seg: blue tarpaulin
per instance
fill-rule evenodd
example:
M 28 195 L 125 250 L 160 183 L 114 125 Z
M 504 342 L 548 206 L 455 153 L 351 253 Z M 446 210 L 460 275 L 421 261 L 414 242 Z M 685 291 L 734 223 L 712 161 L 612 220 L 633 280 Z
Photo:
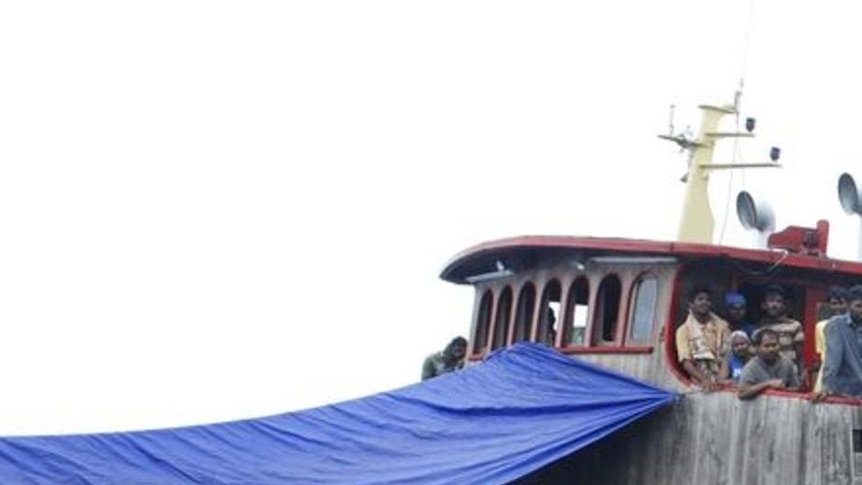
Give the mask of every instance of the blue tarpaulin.
M 483 363 L 405 388 L 347 402 L 277 416 L 226 423 L 163 430 L 83 435 L 0 438 L 0 484 L 69 484 L 258 484 L 281 483 L 320 484 L 439 483 L 478 484 L 504 483 L 523 476 L 584 447 L 675 399 L 676 395 L 533 344 L 519 344 L 489 356 Z

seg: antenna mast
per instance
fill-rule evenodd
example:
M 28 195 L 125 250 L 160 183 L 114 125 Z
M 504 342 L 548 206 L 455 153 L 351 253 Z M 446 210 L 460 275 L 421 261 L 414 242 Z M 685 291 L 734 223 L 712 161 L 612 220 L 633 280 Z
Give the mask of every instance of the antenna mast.
M 677 237 L 677 241 L 708 244 L 712 244 L 715 221 L 709 201 L 708 187 L 709 175 L 714 170 L 745 168 L 770 168 L 781 167 L 776 162 L 781 151 L 773 147 L 771 154 L 772 163 L 731 163 L 717 164 L 712 162 L 716 140 L 732 138 L 753 138 L 754 121 L 745 124 L 749 132 L 718 132 L 719 121 L 726 115 L 737 114 L 738 93 L 734 105 L 713 106 L 709 105 L 701 105 L 702 117 L 700 128 L 696 138 L 692 141 L 682 134 L 659 135 L 659 138 L 675 142 L 689 153 L 688 171 L 684 179 L 687 185 L 682 214 Z

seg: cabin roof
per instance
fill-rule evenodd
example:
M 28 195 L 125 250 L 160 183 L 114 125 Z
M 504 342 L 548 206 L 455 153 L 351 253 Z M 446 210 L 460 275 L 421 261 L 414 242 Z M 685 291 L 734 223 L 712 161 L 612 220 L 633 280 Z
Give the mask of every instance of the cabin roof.
M 683 261 L 695 259 L 716 258 L 770 265 L 780 264 L 787 267 L 862 276 L 862 263 L 771 249 L 749 249 L 718 245 L 619 238 L 605 238 L 574 236 L 519 236 L 480 243 L 461 252 L 446 263 L 440 275 L 443 280 L 464 285 L 469 277 L 495 271 L 499 260 L 508 270 L 517 271 L 565 261 L 584 263 L 595 256 L 640 256 L 673 257 Z

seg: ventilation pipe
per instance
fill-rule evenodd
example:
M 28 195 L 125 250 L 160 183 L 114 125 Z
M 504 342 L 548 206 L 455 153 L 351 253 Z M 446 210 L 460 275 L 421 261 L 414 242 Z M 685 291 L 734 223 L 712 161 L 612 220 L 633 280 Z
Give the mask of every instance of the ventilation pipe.
M 756 235 L 755 244 L 757 248 L 766 248 L 768 239 L 775 229 L 775 222 L 774 213 L 771 206 L 767 200 L 763 199 L 757 199 L 746 191 L 741 191 L 738 195 L 736 201 L 736 208 L 739 221 L 746 230 L 752 230 L 756 231 Z
M 838 193 L 839 201 L 844 211 L 848 214 L 862 216 L 862 193 L 860 193 L 859 188 L 853 176 L 848 173 L 843 173 L 838 180 Z M 858 248 L 857 259 L 862 262 L 862 217 L 859 217 L 860 225 L 860 231 L 857 237 L 857 244 Z

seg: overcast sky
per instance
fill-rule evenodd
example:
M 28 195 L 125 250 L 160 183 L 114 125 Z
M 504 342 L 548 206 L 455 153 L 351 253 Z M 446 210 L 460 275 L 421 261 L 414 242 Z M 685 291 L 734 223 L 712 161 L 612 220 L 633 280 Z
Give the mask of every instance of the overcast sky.
M 747 50 L 750 1 L 618 1 L 604 2 L 335 2 L 7 2 L 0 7 L 0 366 L 3 370 L 0 434 L 28 434 L 137 429 L 204 423 L 273 414 L 355 398 L 416 382 L 423 358 L 469 328 L 473 291 L 437 278 L 447 259 L 475 243 L 518 234 L 562 234 L 673 239 L 678 219 L 685 158 L 655 135 L 668 131 L 669 105 L 676 104 L 676 128 L 698 127 L 697 103 L 730 103 L 744 74 L 743 115 L 758 118 L 758 139 L 740 146 L 737 161 L 765 161 L 771 145 L 781 146 L 785 169 L 716 178 L 712 195 L 719 222 L 730 195 L 742 188 L 771 195 L 780 226 L 831 218 L 833 256 L 855 257 L 858 222 L 840 212 L 834 187 L 840 171 L 859 167 L 858 137 L 862 79 L 857 63 L 859 7 L 843 2 L 755 2 Z M 745 246 L 750 240 L 731 215 L 723 242 Z M 733 150 L 724 148 L 716 161 L 731 161 Z

